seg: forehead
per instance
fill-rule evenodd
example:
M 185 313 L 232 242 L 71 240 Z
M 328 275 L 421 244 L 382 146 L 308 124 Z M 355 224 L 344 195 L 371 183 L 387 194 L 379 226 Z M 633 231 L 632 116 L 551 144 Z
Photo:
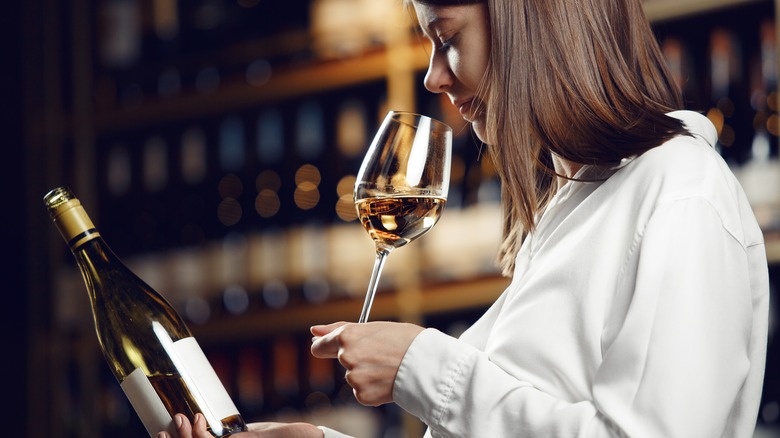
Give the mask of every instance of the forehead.
M 420 25 L 424 29 L 429 29 L 439 24 L 463 19 L 467 8 L 464 6 L 439 6 L 413 1 L 412 3 Z

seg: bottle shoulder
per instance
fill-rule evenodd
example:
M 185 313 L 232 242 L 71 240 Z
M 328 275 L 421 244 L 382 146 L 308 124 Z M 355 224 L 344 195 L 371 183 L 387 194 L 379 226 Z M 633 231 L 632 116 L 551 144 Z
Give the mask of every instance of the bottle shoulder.
M 174 308 L 162 295 L 134 273 L 119 259 L 100 238 L 81 247 L 75 254 L 86 283 L 97 324 L 103 321 L 116 321 L 111 324 L 143 331 L 151 329 L 153 323 L 160 325 L 168 332 L 174 341 L 192 336 L 184 321 Z

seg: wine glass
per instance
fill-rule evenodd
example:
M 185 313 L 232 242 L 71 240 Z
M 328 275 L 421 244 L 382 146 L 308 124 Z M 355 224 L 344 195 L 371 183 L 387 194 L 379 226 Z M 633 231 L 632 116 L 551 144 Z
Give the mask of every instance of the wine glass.
M 376 257 L 359 322 L 366 322 L 372 305 L 378 282 L 387 255 L 394 249 L 403 246 L 427 232 L 439 219 L 447 199 L 451 167 L 452 131 L 446 124 L 426 116 L 409 112 L 390 111 L 383 121 L 368 150 L 358 173 L 354 189 L 354 199 L 358 216 L 363 226 L 375 243 Z

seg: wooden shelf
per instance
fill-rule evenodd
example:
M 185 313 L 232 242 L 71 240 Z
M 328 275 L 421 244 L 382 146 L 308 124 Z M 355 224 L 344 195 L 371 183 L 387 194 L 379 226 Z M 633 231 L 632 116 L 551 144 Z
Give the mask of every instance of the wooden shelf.
M 224 85 L 216 92 L 209 94 L 190 93 L 168 98 L 148 100 L 139 107 L 98 111 L 94 114 L 93 127 L 96 132 L 118 130 L 223 113 L 258 105 L 264 103 L 297 97 L 379 80 L 385 80 L 394 67 L 391 54 L 392 50 L 378 49 L 360 56 L 341 60 L 321 61 L 302 66 L 292 66 L 275 70 L 271 80 L 262 86 L 253 86 L 244 82 Z M 724 8 L 764 2 L 769 0 L 646 0 L 644 7 L 650 21 L 660 21 L 699 14 Z M 418 39 L 407 48 L 400 48 L 407 51 L 410 70 L 424 70 L 428 61 L 425 41 Z
M 360 313 L 363 297 L 327 302 L 321 305 L 301 305 L 280 310 L 237 316 L 232 316 L 199 326 L 192 327 L 194 334 L 203 345 L 223 343 L 227 340 L 234 342 L 248 341 L 279 333 L 306 332 L 311 325 L 329 323 L 337 321 L 355 321 Z M 509 284 L 510 280 L 502 277 L 492 277 L 472 281 L 426 286 L 423 291 L 399 291 L 377 294 L 371 313 L 372 320 L 403 319 L 402 315 L 406 314 L 411 306 L 416 314 L 426 315 L 470 309 L 481 307 L 487 307 L 494 302 Z
M 652 22 L 661 21 L 695 15 L 730 7 L 767 2 L 769 0 L 645 0 L 644 5 L 645 12 L 648 18 Z
M 386 80 L 389 73 L 396 68 L 393 64 L 397 59 L 397 51 L 380 49 L 352 58 L 316 62 L 298 67 L 292 66 L 275 68 L 271 80 L 260 86 L 254 86 L 245 82 L 225 84 L 218 91 L 208 94 L 190 93 L 168 98 L 149 100 L 137 107 L 95 112 L 94 117 L 94 131 L 99 132 L 125 129 L 218 114 L 242 109 L 270 102 L 299 97 L 375 81 Z M 427 66 L 427 53 L 421 41 L 401 49 L 404 57 L 410 64 L 410 69 L 419 70 Z
M 258 313 L 227 317 L 199 326 L 192 327 L 195 335 L 203 345 L 223 343 L 227 340 L 234 342 L 250 341 L 280 333 L 305 332 L 311 325 L 342 321 L 354 321 L 361 310 L 363 296 L 352 299 L 345 299 L 327 302 L 321 305 L 300 305 L 276 311 L 269 310 Z M 509 285 L 510 279 L 499 277 L 490 277 L 468 281 L 424 286 L 421 291 L 412 290 L 378 293 L 373 306 L 371 315 L 373 320 L 403 319 L 402 315 L 409 313 L 428 315 L 472 309 L 490 306 Z M 769 265 L 780 263 L 780 234 L 771 234 L 766 236 L 766 248 Z

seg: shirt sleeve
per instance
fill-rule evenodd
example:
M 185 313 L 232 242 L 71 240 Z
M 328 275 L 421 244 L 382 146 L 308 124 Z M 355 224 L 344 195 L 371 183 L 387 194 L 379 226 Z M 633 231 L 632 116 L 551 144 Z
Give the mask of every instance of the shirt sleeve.
M 602 341 L 602 362 L 593 379 L 591 400 L 571 401 L 558 399 L 511 375 L 484 352 L 435 330 L 427 329 L 415 339 L 404 358 L 395 381 L 394 401 L 429 425 L 429 435 L 436 437 L 475 436 L 591 437 L 660 437 L 711 438 L 723 435 L 750 368 L 750 343 L 753 319 L 748 261 L 743 244 L 724 227 L 717 212 L 703 199 L 689 199 L 659 205 L 635 244 L 638 263 L 625 269 L 622 296 L 616 296 L 608 315 Z

